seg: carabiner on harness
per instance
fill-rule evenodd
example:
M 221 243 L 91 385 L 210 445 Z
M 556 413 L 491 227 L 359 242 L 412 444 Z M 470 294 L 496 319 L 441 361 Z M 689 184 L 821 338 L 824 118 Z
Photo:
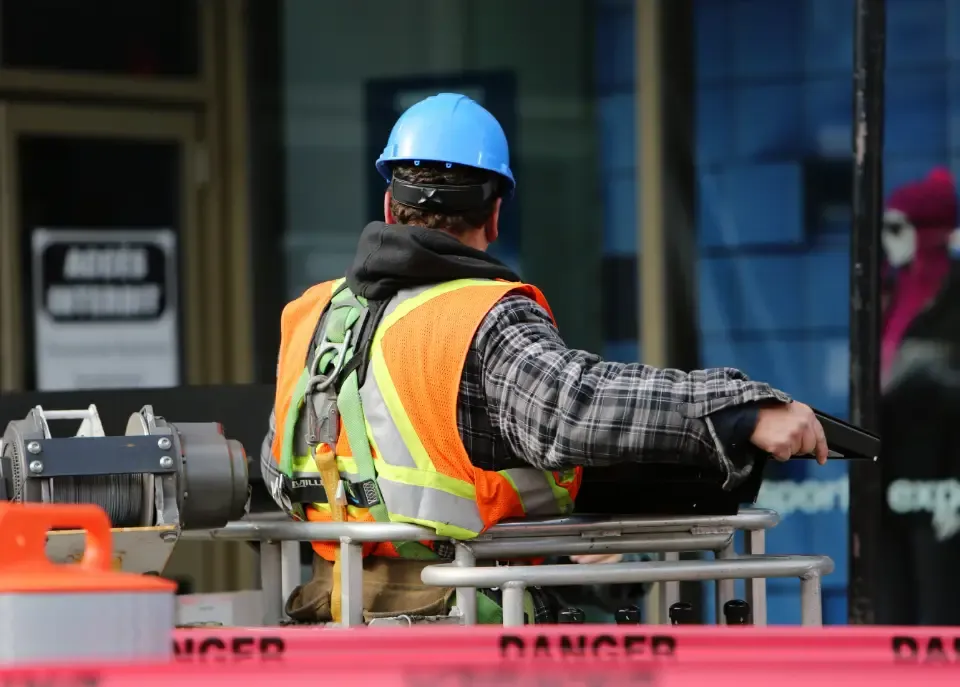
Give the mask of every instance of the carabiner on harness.
M 307 395 L 316 392 L 324 392 L 330 389 L 336 382 L 345 362 L 348 349 L 352 342 L 352 329 L 346 329 L 342 342 L 323 341 L 318 344 L 314 357 L 314 361 L 307 387 Z M 320 372 L 316 368 L 322 363 L 323 355 L 334 350 L 336 355 L 331 362 L 332 366 L 329 370 Z

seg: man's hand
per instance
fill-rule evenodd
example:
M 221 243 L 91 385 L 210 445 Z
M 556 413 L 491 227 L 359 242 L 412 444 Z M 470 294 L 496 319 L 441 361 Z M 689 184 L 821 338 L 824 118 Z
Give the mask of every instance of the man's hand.
M 622 561 L 623 555 L 621 554 L 598 554 L 594 555 L 573 555 L 569 556 L 572 562 L 582 564 L 595 564 L 616 563 Z
M 759 410 L 757 424 L 751 438 L 751 443 L 781 461 L 786 461 L 796 455 L 814 455 L 821 466 L 827 462 L 828 449 L 823 429 L 810 407 L 797 401 L 789 403 L 766 406 Z

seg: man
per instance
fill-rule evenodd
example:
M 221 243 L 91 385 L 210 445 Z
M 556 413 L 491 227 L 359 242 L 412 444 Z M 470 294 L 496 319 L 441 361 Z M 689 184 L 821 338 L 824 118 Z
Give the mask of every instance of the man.
M 542 294 L 484 252 L 498 236 L 501 205 L 513 195 L 515 185 L 505 136 L 495 117 L 465 95 L 441 94 L 416 103 L 399 118 L 376 167 L 390 184 L 384 196 L 384 222 L 372 222 L 361 234 L 355 259 L 344 280 L 317 285 L 284 309 L 275 411 L 262 456 L 264 476 L 276 499 L 292 516 L 312 520 L 385 520 L 417 523 L 455 539 L 468 539 L 503 519 L 570 512 L 579 486 L 581 467 L 632 461 L 679 460 L 709 468 L 726 489 L 740 483 L 752 466 L 744 448 L 750 443 L 782 460 L 813 453 L 822 464 L 828 454 L 823 432 L 810 408 L 732 368 L 685 372 L 605 362 L 593 354 L 565 347 Z M 445 614 L 452 590 L 425 588 L 418 580 L 423 565 L 449 556 L 449 546 L 398 543 L 366 546 L 364 605 L 368 618 L 401 614 Z M 289 599 L 286 611 L 295 619 L 320 622 L 339 618 L 338 548 L 330 543 L 315 543 L 314 576 Z M 537 591 L 528 601 L 529 622 L 553 622 L 557 608 Z M 495 623 L 499 609 L 495 592 L 477 594 L 481 618 Z

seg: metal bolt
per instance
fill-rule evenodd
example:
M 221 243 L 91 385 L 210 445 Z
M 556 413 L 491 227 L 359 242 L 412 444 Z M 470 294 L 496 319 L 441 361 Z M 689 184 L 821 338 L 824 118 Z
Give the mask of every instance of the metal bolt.
M 165 469 L 169 469 L 173 467 L 174 463 L 173 459 L 169 456 L 162 456 L 159 463 L 161 468 Z
M 171 448 L 172 444 L 169 438 L 165 437 L 161 437 L 157 443 L 158 447 L 162 450 L 167 450 Z
M 44 466 L 42 462 L 38 460 L 34 460 L 29 463 L 29 471 L 34 474 L 39 474 L 43 472 Z
M 35 455 L 41 453 L 41 445 L 36 441 L 30 441 L 26 447 L 28 452 Z
M 179 538 L 176 532 L 171 532 L 167 531 L 169 532 L 164 532 L 160 535 L 162 540 L 162 541 L 166 542 L 175 541 Z

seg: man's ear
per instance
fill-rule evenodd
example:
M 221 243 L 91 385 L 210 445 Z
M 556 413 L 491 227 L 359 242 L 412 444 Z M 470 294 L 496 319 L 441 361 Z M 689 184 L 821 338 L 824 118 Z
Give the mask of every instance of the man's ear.
M 384 214 L 384 221 L 388 224 L 395 224 L 396 222 L 391 210 L 391 202 L 392 198 L 389 188 L 385 191 L 383 208 Z
M 484 228 L 486 241 L 491 244 L 497 240 L 499 233 L 499 217 L 503 199 L 497 198 L 494 205 L 493 211 L 490 218 Z

